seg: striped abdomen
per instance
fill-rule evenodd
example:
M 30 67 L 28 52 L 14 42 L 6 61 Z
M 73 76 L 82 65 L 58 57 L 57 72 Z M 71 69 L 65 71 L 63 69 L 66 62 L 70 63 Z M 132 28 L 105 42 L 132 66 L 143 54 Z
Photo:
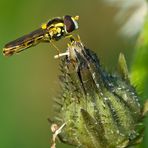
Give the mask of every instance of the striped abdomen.
M 41 28 L 38 29 L 32 32 L 17 39 L 8 43 L 4 46 L 3 53 L 4 55 L 9 56 L 15 53 L 21 52 L 23 50 L 32 46 L 33 46 L 37 44 L 41 41 L 42 41 L 43 38 L 45 33 L 45 32 L 46 31 Z

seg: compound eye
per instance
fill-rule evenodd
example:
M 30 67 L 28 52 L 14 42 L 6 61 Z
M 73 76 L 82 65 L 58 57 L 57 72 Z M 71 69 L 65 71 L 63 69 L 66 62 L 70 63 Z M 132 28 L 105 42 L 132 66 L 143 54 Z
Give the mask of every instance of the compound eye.
M 74 19 L 70 16 L 66 15 L 65 17 L 64 15 L 64 23 L 66 27 L 66 31 L 69 33 L 76 29 L 76 23 Z

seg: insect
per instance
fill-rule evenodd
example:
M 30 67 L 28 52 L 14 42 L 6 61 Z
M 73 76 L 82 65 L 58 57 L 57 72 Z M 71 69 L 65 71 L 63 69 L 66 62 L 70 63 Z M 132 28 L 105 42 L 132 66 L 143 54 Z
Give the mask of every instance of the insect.
M 3 54 L 6 56 L 10 56 L 14 54 L 14 53 L 18 53 L 26 49 L 36 45 L 41 42 L 45 42 L 52 43 L 53 41 L 57 41 L 67 36 L 71 36 L 71 34 L 70 33 L 75 30 L 78 29 L 78 22 L 79 16 L 71 17 L 73 16 L 66 15 L 62 17 L 58 17 L 50 20 L 46 23 L 42 24 L 40 28 L 32 32 L 17 39 L 6 44 L 3 49 Z

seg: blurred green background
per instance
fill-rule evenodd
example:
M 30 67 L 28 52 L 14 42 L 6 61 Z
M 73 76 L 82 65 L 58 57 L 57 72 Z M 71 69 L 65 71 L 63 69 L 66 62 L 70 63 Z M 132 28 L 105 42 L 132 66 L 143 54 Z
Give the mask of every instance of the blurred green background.
M 50 148 L 50 126 L 47 120 L 48 117 L 52 116 L 52 100 L 57 94 L 59 90 L 59 82 L 58 78 L 59 70 L 59 60 L 55 60 L 53 57 L 57 52 L 52 46 L 48 44 L 40 44 L 17 55 L 10 57 L 5 57 L 0 53 L 0 148 Z M 132 60 L 136 40 L 127 40 L 119 36 L 118 32 L 120 27 L 119 23 L 115 23 L 114 16 L 120 11 L 115 7 L 104 4 L 101 0 L 93 0 L 95 1 L 85 0 L 82 1 L 78 0 L 72 1 L 64 0 L 60 1 L 48 0 L 36 1 L 38 0 L 26 0 L 22 1 L 18 0 L 8 0 L 10 1 L 0 0 L 0 44 L 1 52 L 5 43 L 32 31 L 51 18 L 58 16 L 62 16 L 66 14 L 71 15 L 80 15 L 79 28 L 74 34 L 79 34 L 82 40 L 86 46 L 97 52 L 104 66 L 110 71 L 115 71 L 119 53 L 124 52 L 129 66 Z M 61 52 L 65 50 L 68 39 L 64 39 L 55 44 L 61 49 Z M 70 147 L 63 144 L 58 144 L 58 147 Z

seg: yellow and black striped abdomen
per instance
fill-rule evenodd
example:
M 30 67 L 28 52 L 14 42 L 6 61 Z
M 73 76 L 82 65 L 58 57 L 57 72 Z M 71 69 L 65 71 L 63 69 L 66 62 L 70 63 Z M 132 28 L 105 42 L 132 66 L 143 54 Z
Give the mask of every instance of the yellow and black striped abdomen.
M 46 31 L 41 28 L 38 29 L 32 32 L 17 39 L 8 43 L 4 46 L 3 53 L 3 54 L 8 56 L 13 54 L 16 53 L 20 52 L 25 49 L 35 45 L 42 41 L 45 33 L 45 32 Z

